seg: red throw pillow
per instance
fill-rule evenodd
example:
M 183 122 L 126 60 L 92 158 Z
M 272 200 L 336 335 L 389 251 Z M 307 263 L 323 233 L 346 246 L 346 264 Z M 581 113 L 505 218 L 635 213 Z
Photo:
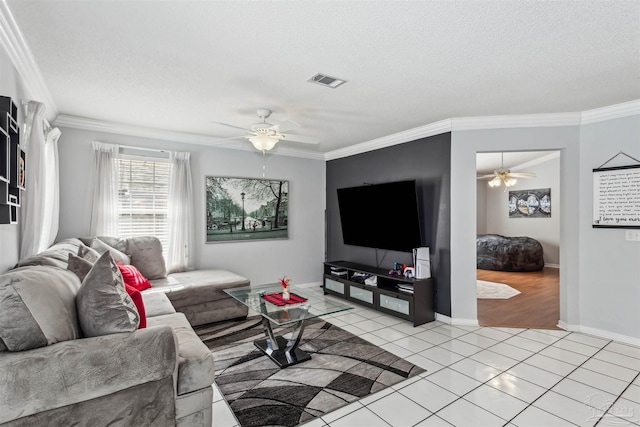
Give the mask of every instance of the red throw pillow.
M 139 325 L 138 329 L 146 328 L 146 313 L 142 297 L 140 291 L 133 287 L 125 283 L 125 288 L 127 292 L 133 301 L 138 311 L 140 319 Z
M 125 283 L 140 291 L 150 288 L 152 287 L 148 279 L 144 277 L 136 267 L 132 265 L 121 265 L 117 264 L 118 267 L 123 277 Z

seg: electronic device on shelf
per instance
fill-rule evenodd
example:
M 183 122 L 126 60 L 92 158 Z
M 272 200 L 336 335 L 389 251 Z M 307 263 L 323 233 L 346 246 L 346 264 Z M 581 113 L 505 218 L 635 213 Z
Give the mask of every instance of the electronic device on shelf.
M 371 275 L 367 273 L 359 272 L 354 272 L 351 277 L 351 280 L 358 283 L 365 284 L 366 279 L 370 277 Z
M 377 286 L 377 276 L 373 275 L 364 280 L 364 284 L 368 286 Z
M 406 293 L 414 294 L 414 286 L 411 284 L 399 283 L 395 286 L 397 286 L 398 291 Z
M 335 267 L 331 267 L 330 269 L 330 273 L 333 275 L 340 276 L 344 276 L 346 277 L 348 273 L 346 269 L 342 268 Z

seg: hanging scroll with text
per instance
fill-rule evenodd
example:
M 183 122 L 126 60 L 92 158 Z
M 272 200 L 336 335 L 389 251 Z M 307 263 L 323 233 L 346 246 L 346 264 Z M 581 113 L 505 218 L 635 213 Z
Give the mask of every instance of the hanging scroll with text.
M 640 165 L 593 169 L 594 202 L 593 209 L 593 227 L 635 228 L 640 228 Z

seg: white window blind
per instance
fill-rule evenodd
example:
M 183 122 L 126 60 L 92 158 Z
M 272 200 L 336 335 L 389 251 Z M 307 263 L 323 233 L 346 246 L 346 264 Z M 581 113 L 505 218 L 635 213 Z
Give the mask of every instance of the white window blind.
M 155 236 L 161 241 L 165 258 L 168 244 L 168 203 L 169 181 L 171 165 L 168 161 L 143 159 L 128 157 L 118 159 L 119 169 L 119 228 L 121 237 Z

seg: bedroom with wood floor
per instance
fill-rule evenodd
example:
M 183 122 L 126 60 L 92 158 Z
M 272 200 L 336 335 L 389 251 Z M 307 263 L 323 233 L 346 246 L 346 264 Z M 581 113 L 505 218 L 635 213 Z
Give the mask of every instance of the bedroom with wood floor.
M 478 257 L 477 279 L 478 283 L 477 313 L 479 325 L 497 327 L 557 329 L 560 316 L 559 298 L 560 278 L 559 259 L 560 151 L 533 151 L 529 152 L 507 152 L 477 153 L 477 213 Z M 481 261 L 481 238 L 487 235 L 504 236 L 508 238 L 527 239 L 540 244 L 542 253 L 538 268 L 533 271 L 503 271 L 498 267 L 489 269 Z
M 481 326 L 512 327 L 548 329 L 559 329 L 557 325 L 559 320 L 559 268 L 545 267 L 540 271 L 530 272 L 514 272 L 496 271 L 477 269 L 477 279 L 487 281 L 507 284 L 521 293 L 509 299 L 486 299 L 478 298 L 477 302 L 478 308 L 478 321 Z

